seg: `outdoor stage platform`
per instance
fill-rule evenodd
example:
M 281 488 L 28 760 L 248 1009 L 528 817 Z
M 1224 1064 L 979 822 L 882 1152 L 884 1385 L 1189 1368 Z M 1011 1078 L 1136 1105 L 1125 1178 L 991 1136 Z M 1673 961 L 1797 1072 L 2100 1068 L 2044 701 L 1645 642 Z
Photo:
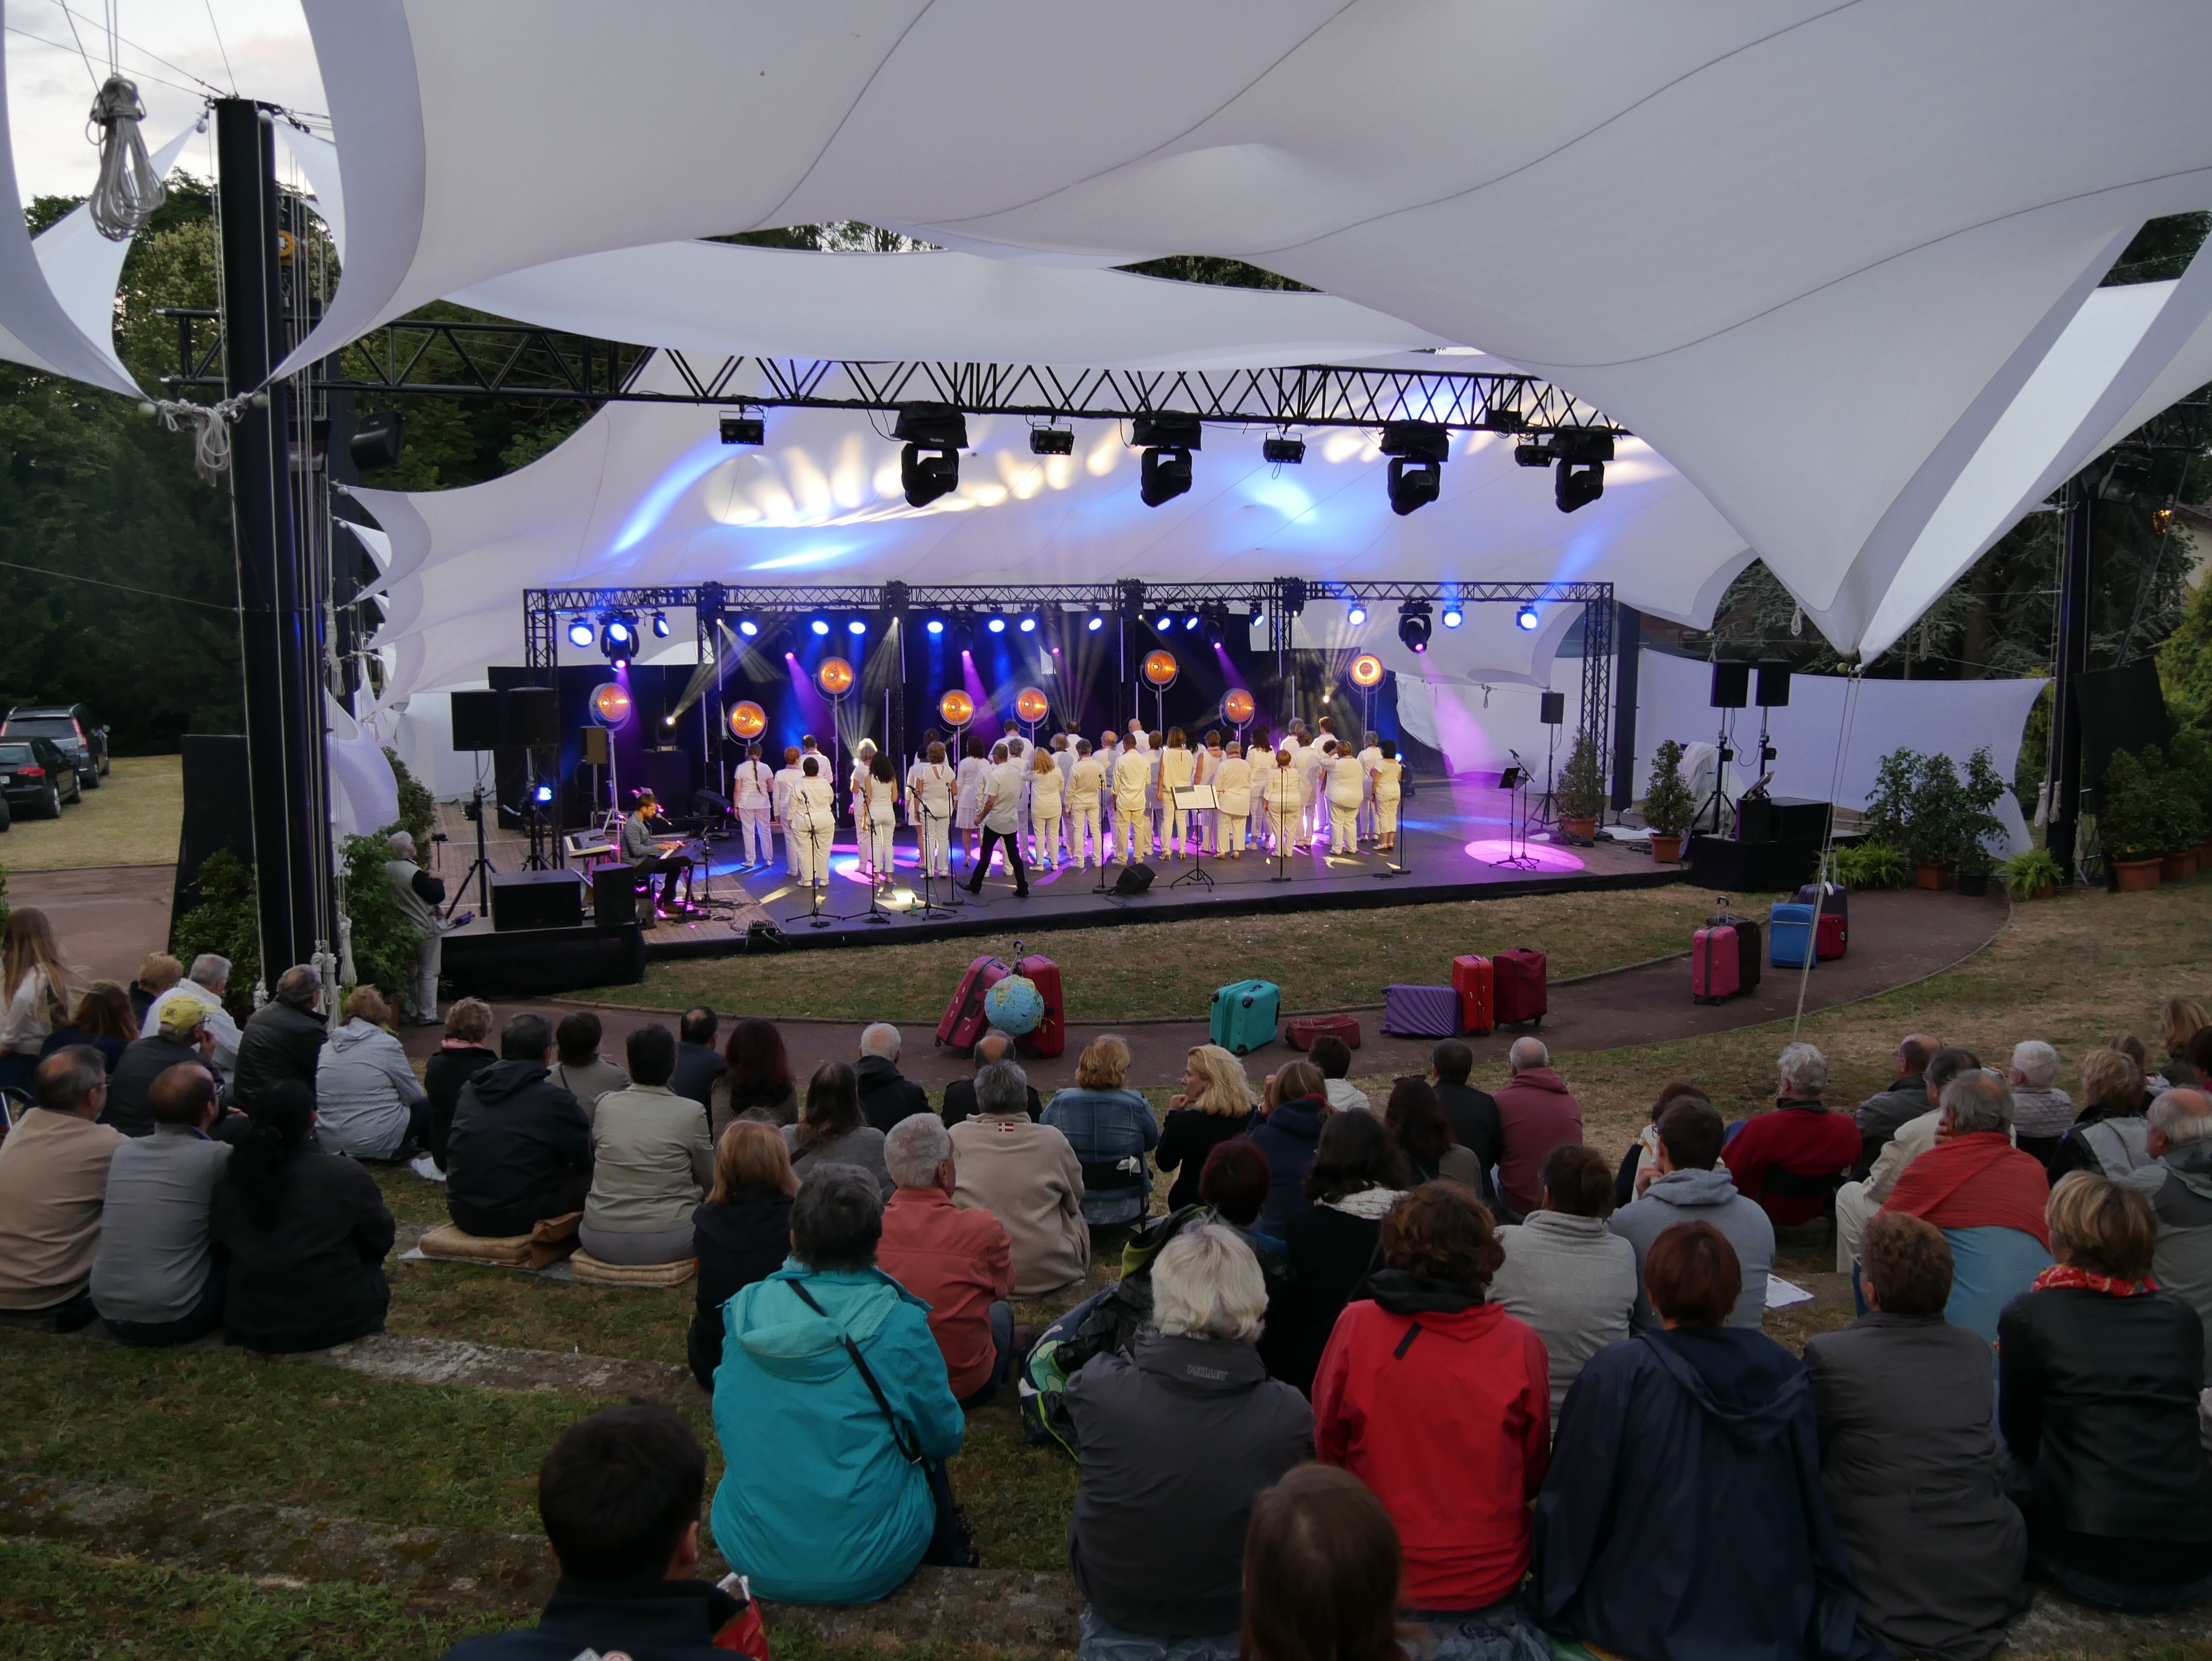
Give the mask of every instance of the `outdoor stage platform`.
M 446 938 L 445 971 L 458 989 L 514 995 L 636 980 L 647 961 L 731 955 L 749 950 L 748 930 L 757 920 L 775 923 L 793 951 L 854 946 L 876 942 L 1012 935 L 1213 916 L 1342 909 L 1646 886 L 1688 879 L 1686 866 L 1656 867 L 1648 853 L 1608 843 L 1571 848 L 1532 837 L 1522 864 L 1504 863 L 1521 851 L 1509 838 L 1513 805 L 1505 793 L 1471 779 L 1421 781 L 1401 815 L 1404 873 L 1385 878 L 1394 861 L 1367 849 L 1350 857 L 1310 853 L 1278 862 L 1248 850 L 1240 860 L 1205 859 L 1209 884 L 1187 880 L 1193 861 L 1158 861 L 1149 891 L 1126 898 L 1109 891 L 1121 865 L 1110 866 L 1103 894 L 1097 869 L 1032 872 L 1030 897 L 1020 900 L 997 862 L 975 897 L 939 880 L 930 885 L 936 915 L 925 914 L 917 875 L 917 850 L 903 826 L 896 855 L 897 889 L 871 920 L 868 885 L 848 824 L 840 825 L 817 927 L 809 891 L 786 875 L 780 841 L 769 870 L 739 869 L 735 839 L 712 844 L 713 868 L 696 892 L 726 906 L 708 915 L 665 919 L 652 930 L 545 929 L 495 933 L 483 916 Z M 956 843 L 955 879 L 964 885 L 970 873 Z

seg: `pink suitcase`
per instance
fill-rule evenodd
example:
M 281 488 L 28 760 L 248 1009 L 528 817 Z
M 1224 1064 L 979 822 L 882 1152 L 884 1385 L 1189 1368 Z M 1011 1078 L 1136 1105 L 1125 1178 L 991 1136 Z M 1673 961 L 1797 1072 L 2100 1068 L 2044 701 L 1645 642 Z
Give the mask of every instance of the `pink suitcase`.
M 1046 1013 L 1035 1029 L 1018 1041 L 1017 1048 L 1024 1056 L 1056 1057 L 1064 1052 L 1066 1039 L 1063 983 L 1060 969 L 1054 960 L 1035 954 L 1019 957 L 1013 972 L 1031 980 L 1037 986 Z
M 937 1043 L 963 1053 L 969 1051 L 988 1025 L 984 1008 L 984 998 L 990 989 L 1011 972 L 1006 963 L 988 954 L 974 959 L 967 968 L 935 1031 Z
M 1717 1002 L 1742 991 L 1741 977 L 1741 952 L 1735 928 L 1727 924 L 1700 928 L 1694 933 L 1692 958 L 1693 1001 Z

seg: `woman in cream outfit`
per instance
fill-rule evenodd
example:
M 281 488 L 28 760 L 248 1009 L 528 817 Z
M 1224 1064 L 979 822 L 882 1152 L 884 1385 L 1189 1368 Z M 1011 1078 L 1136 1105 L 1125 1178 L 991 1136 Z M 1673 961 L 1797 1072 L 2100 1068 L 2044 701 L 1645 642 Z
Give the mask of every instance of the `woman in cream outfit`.
M 1330 854 L 1352 855 L 1358 852 L 1358 820 L 1365 795 L 1366 773 L 1355 755 L 1339 740 L 1325 740 L 1326 786 L 1331 827 Z
M 1395 851 L 1398 828 L 1399 809 L 1402 788 L 1402 764 L 1397 760 L 1395 741 L 1381 739 L 1372 785 L 1375 821 L 1380 852 Z
M 836 809 L 834 786 L 825 775 L 829 763 L 820 756 L 806 756 L 801 762 L 802 776 L 793 791 L 793 831 L 799 851 L 801 884 L 816 889 L 826 885 L 828 863 L 835 833 Z
M 1275 853 L 1281 856 L 1297 851 L 1305 800 L 1299 776 L 1291 764 L 1291 753 L 1286 750 L 1277 752 L 1275 769 L 1267 774 L 1265 782 L 1265 800 Z
M 1170 729 L 1161 759 L 1158 791 L 1162 820 L 1161 844 L 1164 855 L 1180 859 L 1188 857 L 1192 839 L 1189 813 L 1176 806 L 1176 791 L 1195 783 L 1196 763 L 1182 728 Z
M 975 860 L 980 829 L 982 787 L 989 774 L 989 764 L 981 737 L 971 733 L 963 739 L 963 755 L 957 770 L 956 826 L 963 834 L 963 847 L 972 867 Z
M 872 760 L 870 772 L 865 784 L 866 834 L 864 848 L 873 882 L 879 889 L 891 882 L 895 869 L 896 812 L 900 792 L 895 766 L 888 753 L 878 752 Z
M 1216 852 L 1231 860 L 1241 857 L 1251 804 L 1252 768 L 1243 757 L 1241 744 L 1231 739 L 1214 771 L 1212 782 L 1217 794 L 1218 810 L 1214 818 L 1220 838 Z
M 1149 755 L 1138 748 L 1133 735 L 1125 739 L 1114 769 L 1114 809 L 1125 866 L 1139 861 L 1140 840 L 1147 840 L 1152 788 L 1152 763 Z
M 1060 839 L 1063 810 L 1065 781 L 1050 751 L 1039 748 L 1033 751 L 1029 773 L 1030 817 L 1035 833 L 1036 862 L 1040 867 L 1057 867 L 1060 861 Z
M 918 829 L 922 873 L 927 876 L 945 877 L 950 876 L 950 830 L 957 784 L 956 771 L 945 764 L 945 745 L 932 742 L 923 760 L 908 776 L 908 818 Z
M 1256 849 L 1263 846 L 1267 830 L 1266 782 L 1276 767 L 1275 753 L 1270 732 L 1264 728 L 1251 729 L 1245 745 L 1245 757 L 1250 774 L 1249 798 L 1250 808 L 1247 830 L 1249 842 Z

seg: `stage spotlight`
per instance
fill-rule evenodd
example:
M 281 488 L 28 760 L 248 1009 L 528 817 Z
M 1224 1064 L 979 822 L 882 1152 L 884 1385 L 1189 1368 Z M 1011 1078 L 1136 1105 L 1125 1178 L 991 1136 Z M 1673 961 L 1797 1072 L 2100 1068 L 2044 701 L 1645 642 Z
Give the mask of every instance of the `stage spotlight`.
M 1449 457 L 1449 431 L 1436 423 L 1414 420 L 1396 420 L 1384 423 L 1380 444 L 1381 452 L 1392 458 L 1388 477 L 1388 496 L 1394 513 L 1402 517 L 1437 499 L 1441 484 L 1441 465 Z
M 630 624 L 625 619 L 617 617 L 609 620 L 605 626 L 605 632 L 608 638 L 618 643 L 629 643 L 634 637 Z
M 920 508 L 951 492 L 958 484 L 958 451 L 969 447 L 963 413 L 948 405 L 920 403 L 900 405 L 892 436 L 905 442 L 902 455 L 902 486 L 909 506 Z
M 762 417 L 737 415 L 724 415 L 720 419 L 720 436 L 721 443 L 727 445 L 760 446 L 764 444 L 764 423 Z
M 1201 619 L 1198 615 L 1193 615 L 1185 620 L 1183 625 L 1186 631 L 1196 630 L 1200 626 Z
M 933 636 L 942 636 L 945 629 L 945 620 L 938 618 L 930 618 L 925 624 L 926 632 Z
M 1006 626 L 1006 619 L 1002 616 L 994 615 L 988 618 L 986 628 L 993 634 L 1003 634 Z
M 1348 613 L 1348 623 L 1354 628 L 1363 626 L 1368 619 L 1368 611 L 1363 601 L 1354 599 Z
M 958 485 L 958 459 L 957 453 L 950 450 L 923 450 L 913 444 L 906 445 L 902 453 L 901 479 L 903 494 L 911 507 L 921 508 L 953 491 Z
M 811 632 L 818 636 L 826 636 L 830 632 L 830 624 L 827 619 L 818 617 L 811 620 L 810 626 Z
M 1176 411 L 1135 416 L 1132 423 L 1132 443 L 1143 452 L 1140 467 L 1140 497 L 1146 506 L 1157 507 L 1189 490 L 1192 481 L 1191 453 L 1202 447 L 1202 426 L 1197 416 Z
M 535 786 L 532 794 L 534 800 L 541 804 L 549 803 L 552 800 L 554 794 L 553 786 L 549 782 L 541 782 Z
M 1072 430 L 1051 428 L 1031 429 L 1030 435 L 1030 447 L 1033 454 L 1042 456 L 1072 456 L 1074 444 L 1074 435 Z
M 1441 620 L 1444 628 L 1456 630 L 1462 624 L 1463 614 L 1461 608 L 1455 602 L 1446 605 L 1441 615 Z
M 1401 605 L 1398 633 L 1401 642 L 1416 654 L 1425 653 L 1431 632 L 1431 606 L 1426 601 L 1409 600 Z
M 1286 465 L 1300 465 L 1304 458 L 1306 445 L 1303 439 L 1282 435 L 1267 438 L 1262 441 L 1263 460 L 1270 464 Z
M 1558 466 L 1555 478 L 1555 504 L 1561 514 L 1571 513 L 1601 498 L 1604 489 L 1604 465 L 1599 462 L 1579 464 L 1561 460 Z
M 1097 632 L 1103 629 L 1105 619 L 1102 617 L 1094 615 L 1088 619 L 1086 628 L 1089 632 Z
M 1179 448 L 1149 448 L 1143 451 L 1140 466 L 1140 498 L 1146 506 L 1158 507 L 1188 491 L 1193 479 L 1189 450 Z
M 865 620 L 857 618 L 848 620 L 847 626 L 848 634 L 856 636 L 864 636 L 867 631 L 868 625 Z
M 1390 460 L 1386 485 L 1389 502 L 1395 514 L 1404 516 L 1438 499 L 1441 484 L 1441 467 L 1437 462 L 1412 460 L 1397 456 Z
M 651 627 L 656 638 L 668 638 L 671 632 L 671 626 L 664 612 L 656 612 L 653 615 Z
M 589 647 L 593 642 L 594 636 L 591 623 L 586 619 L 580 618 L 571 621 L 567 633 L 572 643 L 579 647 Z
M 1026 634 L 1034 633 L 1039 624 L 1036 617 L 1024 615 L 1019 620 L 1018 626 L 1020 632 Z
M 738 633 L 748 638 L 757 637 L 759 632 L 759 625 L 752 619 L 749 618 L 739 620 L 738 626 Z
M 1524 603 L 1516 611 L 1514 619 L 1516 627 L 1524 631 L 1534 631 L 1540 625 L 1540 616 L 1534 605 Z
M 1542 441 L 1520 443 L 1515 447 L 1514 458 L 1517 465 L 1528 468 L 1545 467 L 1550 465 L 1553 458 L 1549 446 Z

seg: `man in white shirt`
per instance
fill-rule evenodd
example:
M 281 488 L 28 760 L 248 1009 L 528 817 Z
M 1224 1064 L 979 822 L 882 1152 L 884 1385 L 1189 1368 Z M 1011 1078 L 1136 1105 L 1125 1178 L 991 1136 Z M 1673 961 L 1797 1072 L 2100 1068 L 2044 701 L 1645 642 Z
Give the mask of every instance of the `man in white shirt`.
M 796 879 L 801 871 L 799 840 L 793 832 L 793 814 L 796 788 L 801 778 L 801 750 L 793 745 L 783 751 L 784 766 L 774 775 L 771 791 L 772 824 L 783 831 L 787 875 Z
M 1317 741 L 1302 745 L 1291 756 L 1292 768 L 1299 782 L 1302 806 L 1302 838 L 1310 843 L 1318 839 L 1316 823 L 1326 824 L 1326 806 L 1316 782 L 1325 758 Z M 1316 806 L 1320 806 L 1320 816 L 1317 822 Z
M 774 810 L 774 776 L 766 763 L 759 757 L 759 745 L 748 745 L 744 757 L 734 770 L 732 783 L 736 796 L 739 829 L 740 866 L 768 865 L 773 849 L 769 827 Z
M 204 953 L 195 958 L 185 977 L 149 1007 L 146 1019 L 141 1023 L 141 1032 L 159 1031 L 163 1007 L 180 1002 L 195 1005 L 205 1013 L 204 1027 L 215 1042 L 210 1061 L 226 1086 L 234 1075 L 240 1036 L 240 1029 L 223 1007 L 222 998 L 231 965 L 228 959 L 214 953 Z M 434 1019 L 434 1001 L 430 1013 Z
M 1125 738 L 1112 775 L 1115 824 L 1121 845 L 1122 862 L 1126 866 L 1136 863 L 1141 853 L 1149 854 L 1150 798 L 1152 788 L 1152 766 L 1149 757 L 1137 748 L 1134 735 Z M 1141 836 L 1147 845 L 1140 851 L 1139 844 Z
M 1106 848 L 1101 838 L 1101 797 L 1106 785 L 1106 770 L 1093 755 L 1088 739 L 1078 739 L 1066 791 L 1069 844 L 1079 872 L 1086 867 L 1087 857 L 1094 856 L 1101 868 L 1107 863 Z
M 1009 744 L 1001 741 L 992 751 L 993 767 L 983 785 L 981 840 L 973 874 L 966 886 L 971 894 L 978 893 L 989 865 L 994 842 L 1002 845 L 1006 860 L 1015 883 L 1015 897 L 1026 899 L 1030 891 L 1018 832 L 1023 791 L 1021 764 L 1011 758 Z

